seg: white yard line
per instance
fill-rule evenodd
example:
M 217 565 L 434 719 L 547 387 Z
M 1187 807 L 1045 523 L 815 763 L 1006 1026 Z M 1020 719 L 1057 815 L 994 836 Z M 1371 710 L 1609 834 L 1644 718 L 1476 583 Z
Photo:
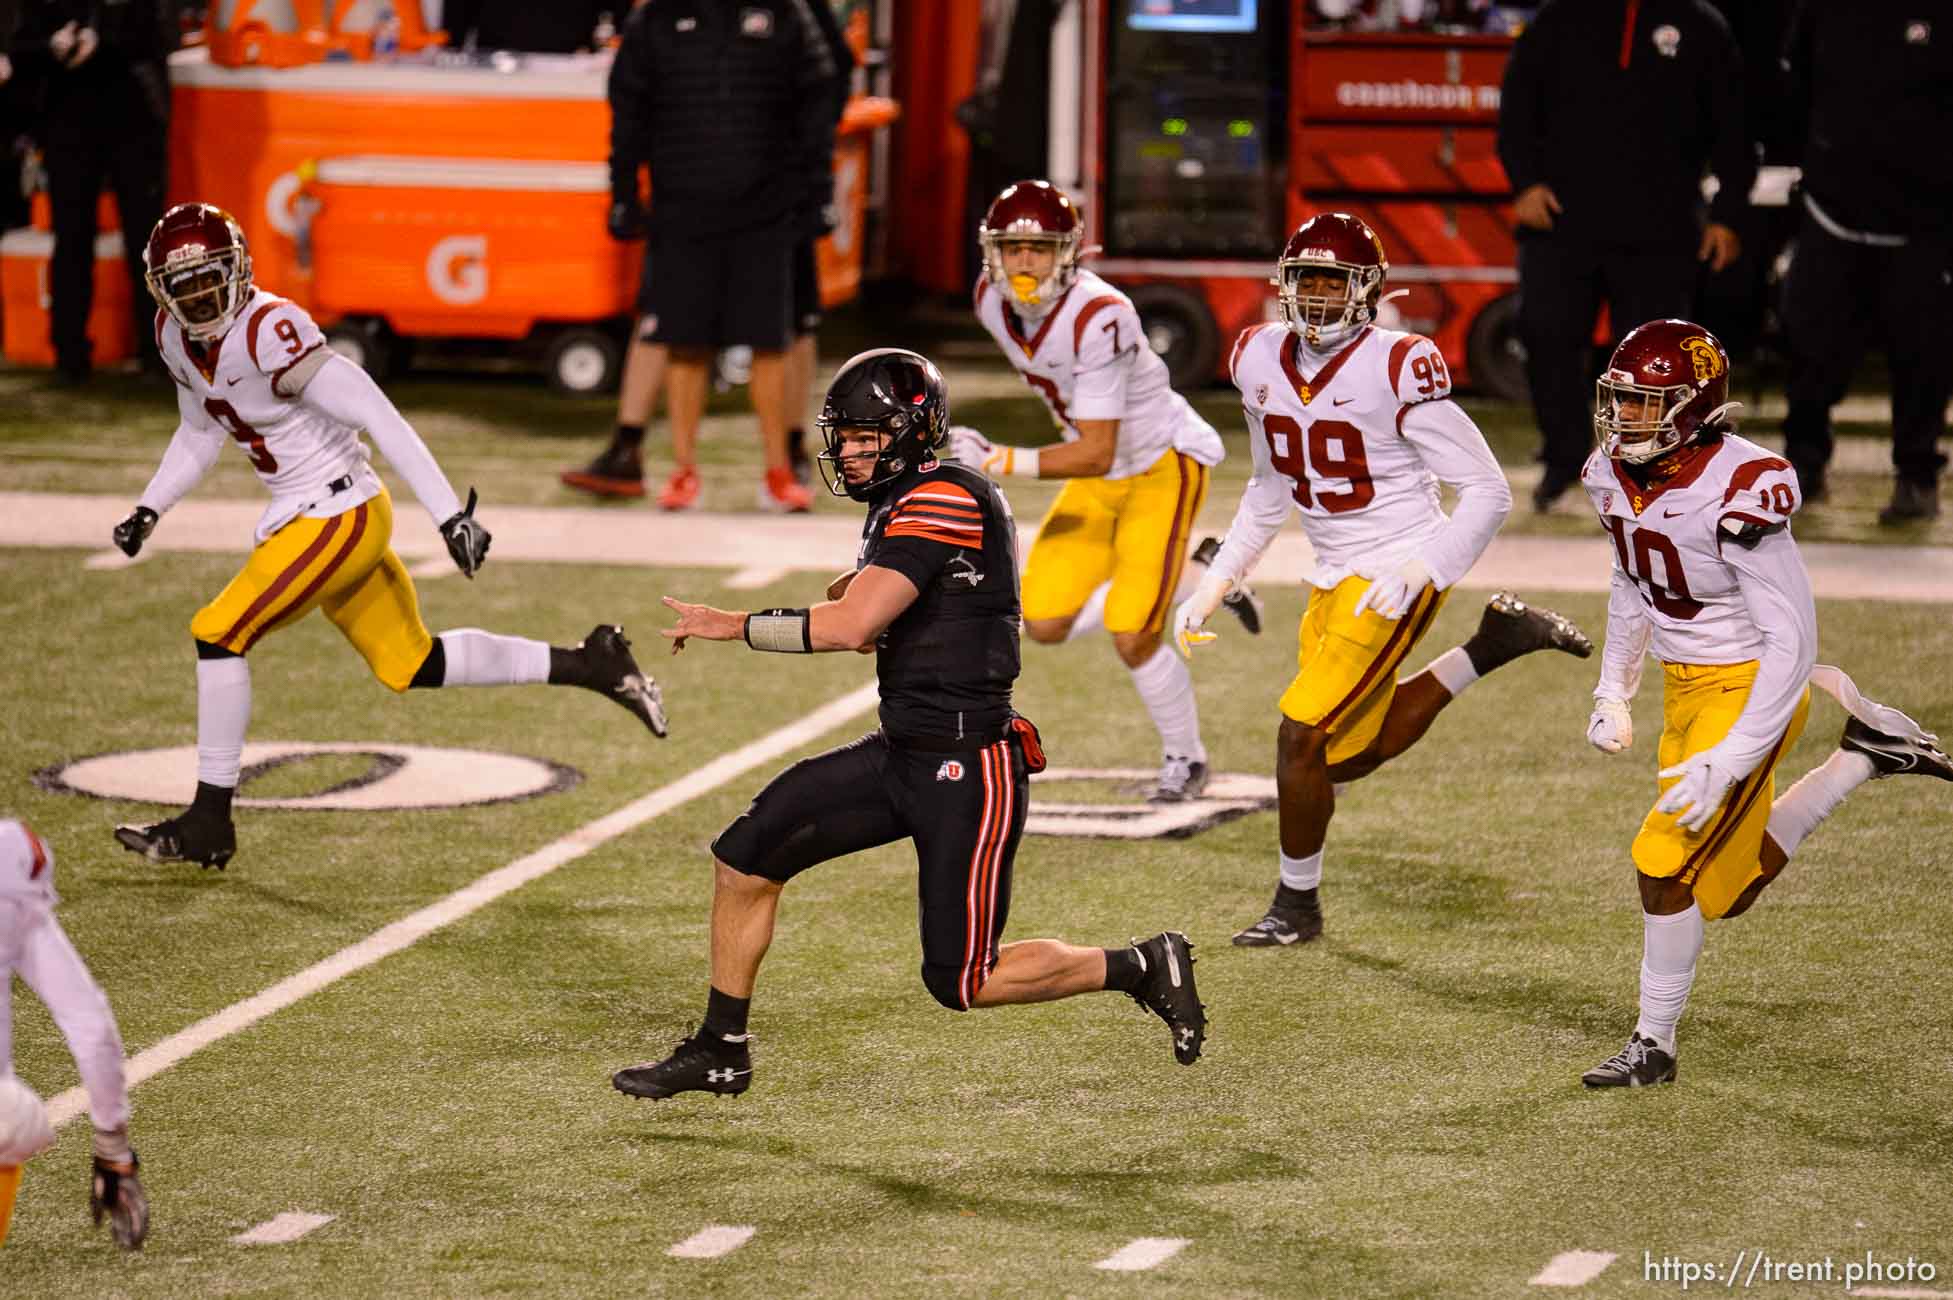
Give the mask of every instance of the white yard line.
M 1575 1250 L 1556 1255 L 1529 1283 L 1534 1286 L 1579 1287 L 1593 1280 L 1618 1257 L 1616 1253 Z
M 804 572 L 826 578 L 853 566 L 860 544 L 860 517 L 850 512 L 773 516 L 546 507 L 499 507 L 489 520 L 496 537 L 490 563 L 566 563 L 729 570 L 735 583 Z M 1953 601 L 1953 547 L 1801 543 L 1814 588 L 1820 597 L 1936 602 Z M 1523 594 L 1563 591 L 1602 593 L 1609 589 L 1612 547 L 1598 531 L 1583 537 L 1497 536 L 1459 586 L 1476 591 L 1511 587 Z M 98 549 L 128 508 L 122 497 L 0 491 L 0 547 Z M 261 501 L 190 500 L 179 505 L 162 521 L 143 551 L 248 555 Z M 1267 589 L 1306 581 L 1314 566 L 1314 555 L 1299 529 L 1287 528 L 1275 539 L 1252 578 Z M 392 545 L 414 574 L 454 573 L 439 533 L 412 521 L 397 528 Z M 1020 554 L 1027 554 L 1035 527 L 1020 526 Z M 1205 521 L 1217 533 L 1226 525 L 1218 516 Z
M 334 1220 L 335 1216 L 331 1215 L 292 1211 L 283 1213 L 232 1238 L 233 1243 L 252 1245 L 285 1244 L 296 1240 Z
M 1094 1264 L 1096 1269 L 1111 1271 L 1142 1271 L 1151 1269 L 1173 1257 L 1190 1243 L 1190 1239 L 1143 1237 L 1130 1242 L 1108 1257 Z
M 724 580 L 724 585 L 730 589 L 739 590 L 752 590 L 768 586 L 788 576 L 794 570 L 776 566 L 754 566 L 738 570 Z
M 797 748 L 874 707 L 880 696 L 872 682 L 761 738 L 717 758 L 674 781 L 479 879 L 265 990 L 208 1017 L 129 1058 L 125 1074 L 132 1087 L 168 1069 L 200 1049 L 229 1036 L 467 916 L 526 883 L 542 877 L 598 847 Z M 85 1111 L 85 1091 L 76 1086 L 52 1098 L 47 1105 L 50 1121 L 58 1127 Z
M 742 1246 L 755 1235 L 756 1229 L 750 1226 L 710 1225 L 667 1249 L 666 1255 L 677 1258 L 708 1259 L 721 1257 Z

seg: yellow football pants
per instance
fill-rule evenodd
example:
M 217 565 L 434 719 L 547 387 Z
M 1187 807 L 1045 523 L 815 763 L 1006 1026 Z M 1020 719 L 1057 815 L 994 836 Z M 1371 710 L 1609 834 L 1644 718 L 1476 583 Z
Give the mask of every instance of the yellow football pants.
M 1128 479 L 1073 478 L 1066 482 L 1044 519 L 1029 554 L 1022 583 L 1023 617 L 1032 622 L 1073 617 L 1102 583 L 1111 582 L 1104 613 L 1104 627 L 1114 633 L 1157 632 L 1164 628 L 1185 560 L 1190 532 L 1206 493 L 1209 469 L 1181 452 L 1170 451 L 1144 473 Z
M 1331 764 L 1362 754 L 1379 733 L 1396 689 L 1398 668 L 1430 627 L 1448 595 L 1427 584 L 1398 620 L 1386 620 L 1371 610 L 1356 616 L 1355 605 L 1371 582 L 1353 575 L 1330 589 L 1313 589 L 1298 631 L 1298 672 L 1279 700 L 1283 716 L 1327 732 L 1331 738 L 1325 757 Z

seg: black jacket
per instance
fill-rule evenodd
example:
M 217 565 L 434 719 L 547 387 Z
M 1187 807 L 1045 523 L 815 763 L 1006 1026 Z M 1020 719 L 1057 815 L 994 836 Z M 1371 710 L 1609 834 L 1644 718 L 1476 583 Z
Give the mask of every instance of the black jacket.
M 168 119 L 169 97 L 165 60 L 175 47 L 174 8 L 154 0 L 21 0 L 19 22 L 11 44 L 16 73 L 34 87 L 40 109 L 50 116 L 103 119 L 119 114 L 139 114 L 161 121 Z M 97 31 L 98 47 L 86 61 L 73 68 L 58 65 L 49 49 L 49 37 L 70 22 Z
M 1902 235 L 1953 232 L 1953 10 L 1917 0 L 1805 0 L 1794 15 L 1786 39 L 1784 68 L 1788 109 L 1799 125 L 1804 190 L 1832 220 L 1852 231 Z
M 610 171 L 614 198 L 632 199 L 639 165 L 649 164 L 653 194 L 651 220 L 655 234 L 689 236 L 781 229 L 804 222 L 831 198 L 831 153 L 840 84 L 825 41 L 808 5 L 823 0 L 656 0 L 631 14 L 608 81 L 612 120 Z
M 1516 42 L 1504 77 L 1498 136 L 1499 154 L 1515 193 L 1542 181 L 1551 187 L 1565 210 L 1554 218 L 1553 237 L 1603 246 L 1649 248 L 1694 246 L 1704 167 L 1714 172 L 1722 185 L 1712 207 L 1712 220 L 1740 227 L 1757 167 L 1745 121 L 1741 56 L 1725 19 L 1702 0 L 1549 0 Z

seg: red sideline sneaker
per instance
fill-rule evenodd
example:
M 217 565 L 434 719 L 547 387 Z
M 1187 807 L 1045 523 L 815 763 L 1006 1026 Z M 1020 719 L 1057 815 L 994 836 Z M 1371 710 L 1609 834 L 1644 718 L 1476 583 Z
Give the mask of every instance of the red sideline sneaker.
M 566 486 L 604 497 L 640 498 L 646 495 L 640 458 L 635 449 L 625 449 L 614 445 L 609 447 L 585 468 L 562 471 L 559 479 Z
M 696 467 L 680 467 L 674 471 L 659 494 L 656 504 L 665 511 L 681 511 L 693 508 L 697 505 L 701 487 L 701 481 Z
M 805 512 L 810 510 L 812 498 L 808 489 L 797 481 L 791 468 L 782 468 L 767 470 L 765 481 L 759 492 L 759 505 L 762 510 L 783 513 Z

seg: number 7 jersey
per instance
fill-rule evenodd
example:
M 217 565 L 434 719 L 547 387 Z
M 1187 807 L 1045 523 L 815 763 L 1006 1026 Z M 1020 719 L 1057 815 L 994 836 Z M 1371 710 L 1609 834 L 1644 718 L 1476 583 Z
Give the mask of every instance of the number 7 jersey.
M 1754 620 L 1724 548 L 1754 544 L 1758 535 L 1786 527 L 1802 501 L 1794 471 L 1784 459 L 1741 437 L 1731 434 L 1681 453 L 1676 470 L 1659 483 L 1640 484 L 1623 466 L 1596 450 L 1585 463 L 1581 481 L 1613 545 L 1615 574 L 1631 583 L 1651 624 L 1651 651 L 1664 663 L 1717 666 L 1760 658 L 1766 636 Z
M 1229 358 L 1229 374 L 1242 396 L 1258 480 L 1273 473 L 1281 478 L 1316 555 L 1316 586 L 1328 587 L 1355 572 L 1372 577 L 1416 550 L 1445 525 L 1437 477 L 1402 430 L 1403 416 L 1416 404 L 1450 397 L 1450 377 L 1437 347 L 1423 336 L 1369 326 L 1328 358 L 1311 360 L 1298 337 L 1281 323 L 1265 323 L 1242 332 Z

